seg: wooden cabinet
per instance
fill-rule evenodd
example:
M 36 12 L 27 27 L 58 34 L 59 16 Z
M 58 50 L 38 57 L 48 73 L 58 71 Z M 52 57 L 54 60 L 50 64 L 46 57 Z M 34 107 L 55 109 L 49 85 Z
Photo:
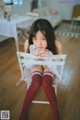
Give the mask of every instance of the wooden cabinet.
M 80 5 L 77 5 L 73 7 L 73 12 L 72 17 L 76 18 L 76 17 L 80 16 Z

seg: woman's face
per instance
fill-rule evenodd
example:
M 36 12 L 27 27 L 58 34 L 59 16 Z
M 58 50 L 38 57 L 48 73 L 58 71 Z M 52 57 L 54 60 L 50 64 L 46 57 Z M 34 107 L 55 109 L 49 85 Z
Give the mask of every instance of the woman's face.
M 42 33 L 41 31 L 38 31 L 35 36 L 35 38 L 34 36 L 32 40 L 33 42 L 33 43 L 38 50 L 44 50 L 47 46 L 47 41 L 45 37 Z

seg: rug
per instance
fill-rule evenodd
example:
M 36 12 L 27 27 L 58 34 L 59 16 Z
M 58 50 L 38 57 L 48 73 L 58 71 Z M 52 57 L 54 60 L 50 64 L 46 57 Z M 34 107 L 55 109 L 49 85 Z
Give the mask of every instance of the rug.
M 55 29 L 55 33 L 56 35 L 60 35 L 68 37 L 74 37 L 79 38 L 80 36 L 80 26 L 78 25 L 72 25 L 71 27 L 71 24 L 63 24 L 65 25 L 60 25 L 59 27 Z

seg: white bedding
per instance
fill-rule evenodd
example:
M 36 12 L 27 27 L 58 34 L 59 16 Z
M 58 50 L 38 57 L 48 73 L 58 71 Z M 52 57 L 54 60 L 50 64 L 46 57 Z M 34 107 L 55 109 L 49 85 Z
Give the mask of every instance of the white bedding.
M 50 23 L 52 24 L 53 28 L 57 26 L 63 19 L 60 13 L 58 12 L 54 14 L 55 13 L 51 13 L 50 14 L 49 9 L 50 8 L 45 7 L 38 9 L 34 9 L 34 11 L 33 12 L 38 14 L 39 16 L 39 18 L 43 18 L 49 20 Z M 54 10 L 54 9 L 53 8 L 53 10 Z

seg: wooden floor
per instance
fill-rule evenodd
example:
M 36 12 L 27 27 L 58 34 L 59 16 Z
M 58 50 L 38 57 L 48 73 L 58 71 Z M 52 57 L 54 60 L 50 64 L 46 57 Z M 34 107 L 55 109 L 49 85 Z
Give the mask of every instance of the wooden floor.
M 63 49 L 63 53 L 67 54 L 68 56 L 65 67 L 64 72 L 62 79 L 62 81 L 60 85 L 58 85 L 58 92 L 57 96 L 58 106 L 60 116 L 60 120 L 80 120 L 80 39 L 78 38 L 72 38 L 57 36 L 57 40 L 58 38 L 62 44 Z M 0 44 L 0 110 L 10 110 L 10 120 L 18 120 L 21 110 L 24 99 L 27 89 L 26 90 L 27 86 L 26 83 L 23 81 L 20 83 L 18 87 L 16 87 L 16 84 L 18 80 L 19 80 L 21 76 L 17 59 L 16 55 L 16 51 L 15 44 L 14 40 L 7 40 L 1 43 Z M 26 120 L 52 120 L 52 114 L 50 105 L 41 105 L 31 104 L 30 108 L 27 115 L 28 119 Z M 39 92 L 37 97 L 43 99 L 45 98 L 42 88 Z

